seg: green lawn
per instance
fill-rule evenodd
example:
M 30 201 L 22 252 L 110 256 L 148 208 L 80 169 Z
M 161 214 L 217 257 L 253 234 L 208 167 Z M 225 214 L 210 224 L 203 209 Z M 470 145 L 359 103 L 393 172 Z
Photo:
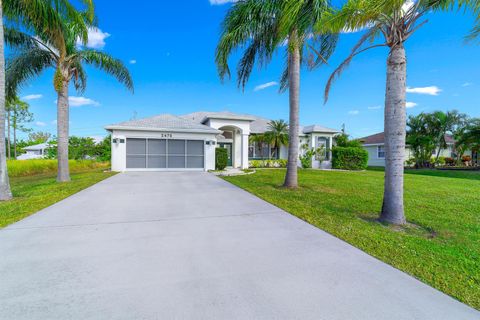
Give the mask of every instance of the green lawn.
M 0 202 L 0 228 L 20 220 L 67 197 L 113 175 L 115 173 L 103 172 L 104 169 L 95 168 L 88 171 L 71 174 L 72 181 L 67 183 L 57 183 L 55 173 L 22 177 L 14 177 L 10 179 L 14 199 L 6 202 Z
M 412 224 L 405 228 L 386 226 L 375 221 L 381 206 L 383 187 L 383 171 L 345 172 L 305 170 L 299 171 L 299 182 L 301 186 L 298 190 L 289 190 L 279 187 L 283 181 L 285 171 L 276 169 L 271 170 L 265 169 L 251 175 L 226 177 L 224 179 L 247 190 L 265 200 L 322 229 L 346 241 L 372 255 L 406 272 L 465 303 L 480 310 L 480 182 L 478 172 L 449 172 L 447 177 L 427 175 L 420 172 L 405 174 L 405 199 L 407 220 Z

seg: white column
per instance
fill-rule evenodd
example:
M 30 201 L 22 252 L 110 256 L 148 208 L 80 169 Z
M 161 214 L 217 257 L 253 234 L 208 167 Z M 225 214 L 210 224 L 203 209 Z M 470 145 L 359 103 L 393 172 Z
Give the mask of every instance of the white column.
M 249 165 L 248 156 L 249 138 L 249 135 L 247 134 L 242 134 L 242 169 L 248 169 Z

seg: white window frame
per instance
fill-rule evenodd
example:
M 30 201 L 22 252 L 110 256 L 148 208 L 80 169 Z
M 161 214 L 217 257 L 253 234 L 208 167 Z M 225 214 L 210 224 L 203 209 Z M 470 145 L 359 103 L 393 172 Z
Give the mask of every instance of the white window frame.
M 385 146 L 383 145 L 384 146 L 379 145 L 378 147 L 377 145 L 377 158 L 380 159 L 385 159 Z M 383 150 L 384 151 L 380 151 L 381 147 Z M 379 155 L 382 153 L 383 153 L 383 156 Z

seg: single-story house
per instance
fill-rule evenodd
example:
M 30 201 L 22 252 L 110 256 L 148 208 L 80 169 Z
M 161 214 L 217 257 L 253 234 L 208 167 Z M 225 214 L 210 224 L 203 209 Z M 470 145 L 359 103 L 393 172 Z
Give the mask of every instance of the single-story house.
M 40 144 L 28 146 L 23 148 L 23 151 L 25 151 L 25 153 L 18 156 L 16 160 L 25 160 L 36 159 L 40 159 L 44 158 L 46 149 L 49 147 L 48 143 L 42 143 Z
M 179 116 L 168 114 L 163 114 L 144 119 L 132 120 L 111 125 L 104 128 L 112 133 L 112 170 L 121 172 L 125 171 L 146 170 L 215 170 L 215 148 L 223 148 L 227 149 L 229 167 L 238 168 L 248 168 L 250 159 L 287 159 L 287 146 L 281 146 L 277 151 L 269 145 L 251 142 L 250 136 L 268 131 L 268 124 L 270 120 L 252 115 L 227 112 L 197 112 Z M 329 150 L 333 143 L 333 138 L 339 131 L 318 125 L 312 125 L 299 128 L 300 146 L 308 144 L 311 148 L 325 146 L 325 150 Z M 313 159 L 313 168 L 331 168 L 331 151 L 326 151 L 325 160 L 321 162 Z
M 379 133 L 368 136 L 358 139 L 362 144 L 364 149 L 367 150 L 369 155 L 368 166 L 385 166 L 385 137 L 384 132 Z M 455 149 L 455 141 L 452 136 L 447 134 L 445 136 L 445 140 L 447 144 L 447 148 L 440 150 L 440 157 L 449 157 L 456 158 Z M 413 154 L 407 144 L 405 151 L 405 160 L 413 158 Z M 432 156 L 436 156 L 438 150 L 435 150 Z M 466 155 L 472 155 L 471 152 L 467 152 Z

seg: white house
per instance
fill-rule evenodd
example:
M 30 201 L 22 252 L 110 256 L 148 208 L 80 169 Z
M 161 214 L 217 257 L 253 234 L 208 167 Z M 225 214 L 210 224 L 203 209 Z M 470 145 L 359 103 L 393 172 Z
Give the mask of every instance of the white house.
M 22 160 L 39 159 L 44 158 L 46 149 L 49 147 L 48 143 L 41 143 L 43 144 L 39 144 L 26 147 L 22 149 L 26 152 L 25 153 L 18 156 L 16 160 Z
M 385 141 L 385 136 L 383 132 L 365 137 L 358 139 L 362 144 L 364 149 L 367 150 L 369 155 L 368 166 L 385 166 L 385 149 L 384 145 Z M 445 139 L 447 143 L 447 149 L 440 149 L 440 156 L 445 157 L 455 157 L 454 149 L 455 141 L 451 135 L 446 135 Z M 405 161 L 413 157 L 412 152 L 408 146 L 406 146 L 405 151 Z M 436 156 L 438 150 L 435 150 L 432 156 Z
M 273 150 L 272 146 L 264 145 L 260 146 L 254 143 L 250 143 L 250 135 L 265 133 L 268 129 L 268 119 L 246 114 L 237 114 L 229 112 L 197 112 L 179 116 L 165 114 L 143 119 L 128 121 L 104 127 L 112 133 L 112 170 L 121 172 L 125 171 L 154 170 L 215 170 L 215 148 L 219 147 L 227 149 L 228 159 L 228 166 L 236 168 L 248 168 L 249 160 L 270 158 L 287 159 L 287 147 L 283 146 L 278 150 Z M 312 125 L 300 128 L 299 136 L 301 141 L 300 145 L 307 144 L 312 147 L 326 146 L 326 151 L 332 147 L 333 138 L 339 131 L 316 125 Z M 313 158 L 313 168 L 331 168 L 331 153 L 327 152 L 322 163 Z

